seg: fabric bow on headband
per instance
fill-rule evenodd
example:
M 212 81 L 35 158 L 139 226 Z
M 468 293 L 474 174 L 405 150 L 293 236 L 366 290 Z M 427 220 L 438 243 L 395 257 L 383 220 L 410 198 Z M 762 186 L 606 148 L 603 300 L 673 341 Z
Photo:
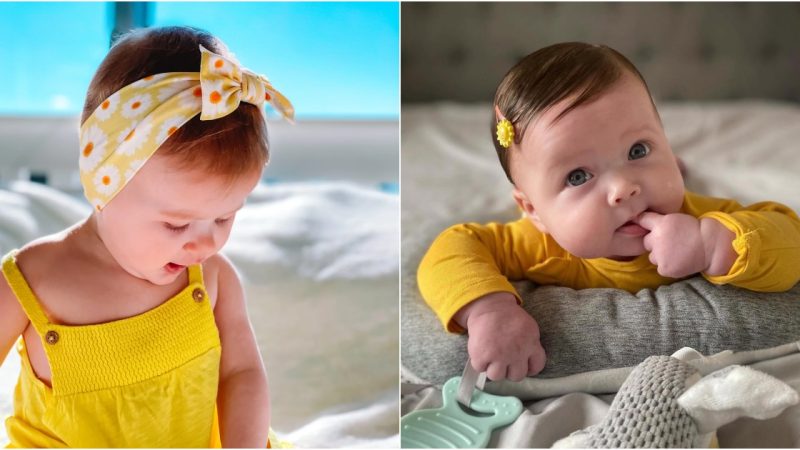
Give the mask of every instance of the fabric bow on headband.
M 80 128 L 80 175 L 85 195 L 94 208 L 100 210 L 119 192 L 171 134 L 199 113 L 202 121 L 219 119 L 235 111 L 242 101 L 261 107 L 265 101 L 291 123 L 295 110 L 289 100 L 273 87 L 267 78 L 242 68 L 235 62 L 208 50 L 201 45 L 201 66 L 199 72 L 175 72 L 158 74 L 146 77 L 120 89 L 99 105 Z

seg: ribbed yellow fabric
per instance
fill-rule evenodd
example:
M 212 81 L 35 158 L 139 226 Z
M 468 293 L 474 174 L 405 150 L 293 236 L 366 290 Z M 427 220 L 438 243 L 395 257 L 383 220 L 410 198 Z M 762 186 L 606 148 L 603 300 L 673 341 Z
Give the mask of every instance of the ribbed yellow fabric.
M 36 377 L 30 365 L 23 338 L 18 345 L 23 367 L 14 394 L 14 415 L 5 420 L 11 447 L 206 447 L 220 439 L 213 436 L 221 347 L 212 309 L 204 288 L 201 266 L 189 266 L 189 285 L 178 294 L 159 306 L 141 315 L 103 324 L 80 326 L 51 324 L 15 263 L 16 250 L 3 257 L 2 272 L 41 338 L 52 371 L 52 389 Z

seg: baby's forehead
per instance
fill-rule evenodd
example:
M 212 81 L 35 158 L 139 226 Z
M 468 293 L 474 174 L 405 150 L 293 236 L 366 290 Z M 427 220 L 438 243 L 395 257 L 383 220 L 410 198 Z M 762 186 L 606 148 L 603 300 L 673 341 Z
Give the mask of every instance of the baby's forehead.
M 136 190 L 141 201 L 147 203 L 152 209 L 206 211 L 216 213 L 241 204 L 260 178 L 260 172 L 247 173 L 233 178 L 211 173 L 202 169 L 190 168 L 176 163 L 169 158 L 152 157 L 134 177 L 126 188 Z
M 154 196 L 154 191 L 148 191 L 148 209 L 151 213 L 177 220 L 197 220 L 218 218 L 227 216 L 236 212 L 243 206 L 250 189 L 232 189 L 224 193 L 216 190 L 212 184 L 206 187 L 200 186 L 196 189 L 189 191 L 178 188 L 173 191 Z
M 591 137 L 591 133 L 606 132 L 626 132 L 632 129 L 640 129 L 660 125 L 657 111 L 647 90 L 637 79 L 622 80 L 583 103 L 577 103 L 576 95 L 566 98 L 537 114 L 525 128 L 523 142 L 533 140 L 548 139 L 567 140 Z

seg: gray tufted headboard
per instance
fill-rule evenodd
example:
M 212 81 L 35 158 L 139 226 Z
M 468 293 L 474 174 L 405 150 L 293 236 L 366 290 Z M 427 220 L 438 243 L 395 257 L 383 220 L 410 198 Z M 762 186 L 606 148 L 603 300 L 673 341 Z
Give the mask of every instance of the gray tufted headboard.
M 606 44 L 626 55 L 641 71 L 657 100 L 701 100 L 759 98 L 800 101 L 800 3 L 460 3 L 410 3 L 402 3 L 402 99 L 404 103 L 443 100 L 468 102 L 491 101 L 497 84 L 509 68 L 522 57 L 539 48 L 556 42 L 577 41 Z

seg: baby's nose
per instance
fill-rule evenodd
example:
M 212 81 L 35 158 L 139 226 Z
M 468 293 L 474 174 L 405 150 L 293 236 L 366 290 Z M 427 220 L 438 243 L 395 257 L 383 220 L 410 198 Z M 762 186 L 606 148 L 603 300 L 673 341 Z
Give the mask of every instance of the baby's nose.
M 613 185 L 609 192 L 608 201 L 610 206 L 615 206 L 620 204 L 624 201 L 641 193 L 641 188 L 638 184 L 625 180 L 620 180 Z
M 188 251 L 194 252 L 198 253 L 207 252 L 215 248 L 216 244 L 213 233 L 205 233 L 198 235 L 193 239 L 187 242 L 183 247 Z

